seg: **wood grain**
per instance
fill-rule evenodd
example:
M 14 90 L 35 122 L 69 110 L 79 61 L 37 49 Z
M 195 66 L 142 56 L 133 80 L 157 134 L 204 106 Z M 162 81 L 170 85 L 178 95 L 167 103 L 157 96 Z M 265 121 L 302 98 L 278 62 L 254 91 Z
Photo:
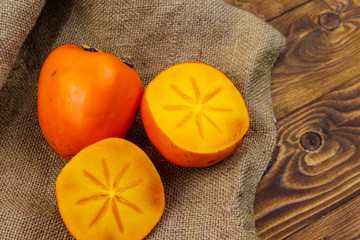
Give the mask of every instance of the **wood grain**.
M 242 9 L 250 12 L 262 19 L 268 21 L 277 17 L 284 13 L 293 9 L 307 2 L 312 1 L 310 0 L 267 0 L 265 5 L 263 0 L 225 0 L 225 1 Z
M 259 235 L 264 239 L 283 239 L 322 216 L 328 213 L 360 194 L 360 73 L 358 76 L 287 117 L 282 119 L 278 124 L 280 137 L 278 142 L 279 152 L 276 160 L 267 174 L 263 178 L 258 187 L 254 209 L 257 230 Z M 321 138 L 318 142 L 316 135 Z
M 299 240 L 303 239 L 310 240 L 308 239 L 330 240 L 338 239 L 345 240 L 356 239 L 360 239 L 360 201 L 360 197 L 356 197 L 356 198 L 350 201 L 312 224 L 290 236 L 287 240 Z
M 254 215 L 259 236 L 264 239 L 354 239 L 359 238 L 360 214 L 345 215 L 351 212 L 360 213 L 355 204 L 360 203 L 360 55 L 360 0 L 315 0 L 305 2 L 295 9 L 285 12 L 269 22 L 287 37 L 287 46 L 273 68 L 272 88 L 274 109 L 278 122 L 278 132 L 279 140 L 274 160 L 258 186 L 254 208 Z
M 275 114 L 278 120 L 284 117 L 311 102 L 335 88 L 359 75 L 360 63 L 360 0 L 314 0 L 303 5 L 269 22 L 287 37 L 287 46 L 276 63 L 273 70 L 272 88 L 274 108 Z

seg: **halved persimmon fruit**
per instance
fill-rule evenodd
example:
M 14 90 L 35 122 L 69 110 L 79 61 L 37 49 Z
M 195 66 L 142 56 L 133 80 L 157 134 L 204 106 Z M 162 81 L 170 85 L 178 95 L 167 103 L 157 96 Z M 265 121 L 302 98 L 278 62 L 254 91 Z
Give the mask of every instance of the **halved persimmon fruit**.
M 59 210 L 63 221 L 71 234 L 77 239 L 129 239 L 134 240 L 144 238 L 153 229 L 160 219 L 163 213 L 165 204 L 164 189 L 159 174 L 149 157 L 136 145 L 126 140 L 119 138 L 108 138 L 91 145 L 82 150 L 61 170 L 56 182 L 56 193 Z
M 142 120 L 147 134 L 151 142 L 167 160 L 180 166 L 189 167 L 206 167 L 219 162 L 228 156 L 242 143 L 249 128 L 249 117 L 247 108 L 242 96 L 236 87 L 221 71 L 202 62 L 190 62 L 175 65 L 163 71 L 152 80 L 147 87 L 142 98 L 140 108 Z

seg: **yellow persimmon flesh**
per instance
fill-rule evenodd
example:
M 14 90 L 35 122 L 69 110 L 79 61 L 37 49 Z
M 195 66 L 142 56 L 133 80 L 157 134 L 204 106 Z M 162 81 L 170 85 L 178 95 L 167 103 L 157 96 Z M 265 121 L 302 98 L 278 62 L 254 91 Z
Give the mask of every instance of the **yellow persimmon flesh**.
M 215 68 L 200 62 L 190 62 L 175 65 L 158 74 L 148 85 L 141 100 L 141 114 L 143 123 L 149 139 L 164 157 L 175 164 L 186 167 L 204 167 L 212 165 L 222 160 L 228 156 L 242 143 L 249 128 L 249 117 L 247 108 L 242 96 L 238 90 L 225 74 Z
M 63 221 L 71 234 L 77 239 L 129 239 L 133 240 L 142 239 L 153 229 L 160 219 L 164 210 L 165 203 L 164 190 L 159 174 L 148 156 L 136 145 L 126 140 L 119 138 L 107 138 L 87 147 L 79 152 L 61 171 L 56 182 L 56 192 L 59 210 Z

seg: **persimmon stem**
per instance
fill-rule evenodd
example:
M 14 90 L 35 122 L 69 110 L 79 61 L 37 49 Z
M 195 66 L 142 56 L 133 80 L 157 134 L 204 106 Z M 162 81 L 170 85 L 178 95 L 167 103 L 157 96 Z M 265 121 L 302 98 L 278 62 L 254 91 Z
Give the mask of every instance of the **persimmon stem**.
M 80 46 L 83 50 L 93 52 L 104 52 L 94 47 L 91 47 L 87 45 L 82 45 Z M 121 61 L 127 65 L 132 68 L 134 67 L 133 64 L 132 64 L 129 62 L 121 58 L 119 58 Z

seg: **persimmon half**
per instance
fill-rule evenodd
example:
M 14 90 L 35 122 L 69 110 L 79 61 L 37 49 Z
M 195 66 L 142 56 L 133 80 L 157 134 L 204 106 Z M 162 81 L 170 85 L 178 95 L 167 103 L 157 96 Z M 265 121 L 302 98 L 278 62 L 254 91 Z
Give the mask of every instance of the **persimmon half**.
M 139 110 L 140 101 L 143 91 L 143 86 L 139 76 L 135 70 L 113 55 L 87 47 L 82 48 L 74 45 L 67 44 L 57 48 L 49 54 L 42 67 L 39 78 L 38 91 L 38 116 L 41 129 L 47 141 L 56 152 L 68 160 L 79 151 L 85 147 L 102 139 L 112 137 L 125 137 L 133 122 Z
M 158 223 L 163 213 L 165 205 L 164 191 L 161 179 L 154 165 L 147 155 L 136 145 L 124 139 L 118 138 L 108 138 L 91 145 L 80 151 L 59 173 L 56 183 L 56 195 L 60 214 L 69 232 L 78 240 L 118 239 L 131 240 L 143 239 Z
M 147 135 L 153 144 L 166 159 L 175 164 L 186 167 L 205 167 L 215 164 L 229 156 L 242 143 L 249 128 L 249 117 L 247 107 L 240 92 L 226 75 L 217 69 L 201 62 L 189 62 L 172 66 L 159 73 L 149 84 L 145 90 L 142 98 L 140 110 L 142 119 Z

